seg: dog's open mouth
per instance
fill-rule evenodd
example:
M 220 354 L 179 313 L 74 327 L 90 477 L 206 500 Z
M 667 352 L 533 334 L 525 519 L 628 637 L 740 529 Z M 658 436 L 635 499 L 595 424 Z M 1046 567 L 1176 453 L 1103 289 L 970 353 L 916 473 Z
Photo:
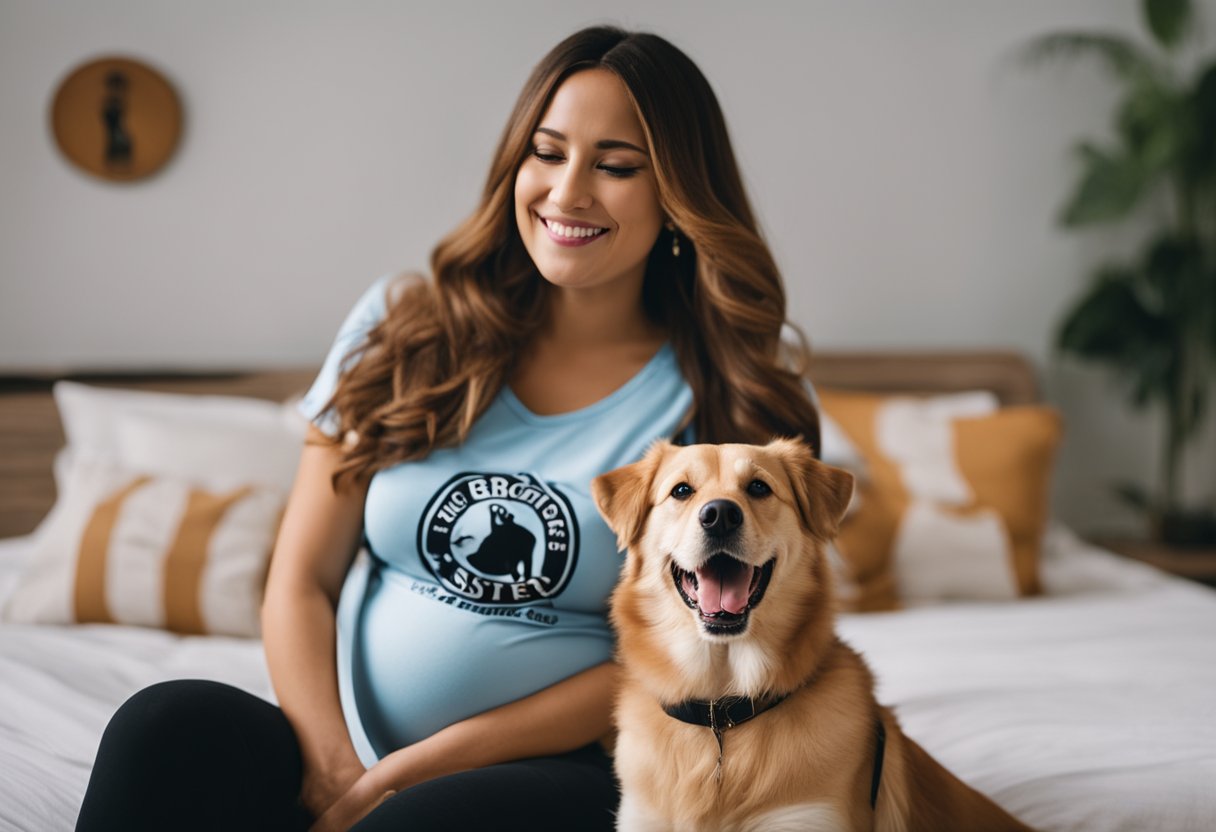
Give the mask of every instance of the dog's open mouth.
M 672 573 L 675 586 L 686 604 L 697 612 L 707 633 L 718 635 L 731 635 L 743 632 L 746 627 L 749 613 L 761 602 L 772 573 L 775 559 L 771 559 L 761 567 L 754 567 L 720 551 L 693 572 L 683 570 L 673 561 Z

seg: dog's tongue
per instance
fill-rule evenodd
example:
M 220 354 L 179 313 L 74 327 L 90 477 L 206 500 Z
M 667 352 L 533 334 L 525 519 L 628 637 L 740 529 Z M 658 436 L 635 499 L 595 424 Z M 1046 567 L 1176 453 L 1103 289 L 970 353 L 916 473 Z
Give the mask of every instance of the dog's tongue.
M 703 614 L 712 614 L 724 611 L 733 614 L 741 614 L 747 608 L 753 568 L 726 555 L 718 554 L 696 571 L 698 584 L 697 595 L 698 605 Z

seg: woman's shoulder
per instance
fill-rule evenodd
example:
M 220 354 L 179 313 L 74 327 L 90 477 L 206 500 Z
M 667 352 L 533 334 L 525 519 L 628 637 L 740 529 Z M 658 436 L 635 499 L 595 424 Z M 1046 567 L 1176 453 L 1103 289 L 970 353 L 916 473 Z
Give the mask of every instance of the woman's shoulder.
M 315 381 L 301 401 L 299 410 L 325 432 L 333 434 L 337 424 L 332 414 L 325 409 L 337 385 L 340 376 L 368 354 L 370 333 L 384 321 L 398 304 L 411 302 L 422 293 L 429 292 L 430 282 L 425 276 L 417 272 L 394 272 L 380 275 L 362 293 L 348 312 L 333 341 Z
M 383 274 L 376 278 L 364 291 L 352 308 L 348 318 L 362 321 L 365 325 L 369 322 L 378 322 L 387 316 L 389 312 L 403 302 L 414 303 L 426 296 L 431 291 L 431 282 L 423 273 L 415 271 L 403 271 Z
M 391 309 L 399 303 L 406 300 L 414 300 L 426 296 L 431 290 L 431 281 L 426 275 L 418 271 L 404 271 L 389 274 L 382 277 L 380 283 L 386 309 Z

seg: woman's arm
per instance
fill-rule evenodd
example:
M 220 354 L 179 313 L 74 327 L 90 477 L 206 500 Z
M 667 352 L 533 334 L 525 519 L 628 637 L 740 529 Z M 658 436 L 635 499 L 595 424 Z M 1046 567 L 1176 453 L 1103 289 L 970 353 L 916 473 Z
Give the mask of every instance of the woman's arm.
M 335 802 L 365 771 L 353 747 L 341 710 L 337 685 L 335 611 L 341 587 L 360 540 L 366 485 L 334 493 L 330 478 L 340 460 L 340 452 L 311 426 L 272 558 L 262 610 L 263 641 L 271 678 L 281 708 L 296 732 L 303 759 L 302 802 L 317 816 Z
M 387 789 L 398 790 L 435 777 L 512 760 L 564 753 L 581 747 L 610 734 L 617 673 L 616 663 L 606 662 L 554 684 L 536 693 L 454 724 L 421 741 L 388 755 L 369 771 L 376 783 Z
M 389 754 L 364 774 L 318 822 L 312 832 L 347 829 L 393 793 L 440 776 L 517 759 L 569 752 L 610 734 L 618 667 L 609 661 L 579 673 L 527 697 L 451 725 L 428 738 Z

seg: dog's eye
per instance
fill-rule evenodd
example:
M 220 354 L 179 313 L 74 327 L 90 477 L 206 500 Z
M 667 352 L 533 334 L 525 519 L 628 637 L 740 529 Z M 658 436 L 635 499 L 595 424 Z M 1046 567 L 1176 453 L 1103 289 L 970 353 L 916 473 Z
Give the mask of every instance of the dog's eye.
M 758 479 L 751 481 L 746 488 L 747 493 L 751 496 L 756 497 L 767 497 L 773 492 L 768 484 Z
M 678 500 L 688 500 L 694 493 L 694 489 L 687 483 L 681 482 L 672 489 L 671 496 Z

